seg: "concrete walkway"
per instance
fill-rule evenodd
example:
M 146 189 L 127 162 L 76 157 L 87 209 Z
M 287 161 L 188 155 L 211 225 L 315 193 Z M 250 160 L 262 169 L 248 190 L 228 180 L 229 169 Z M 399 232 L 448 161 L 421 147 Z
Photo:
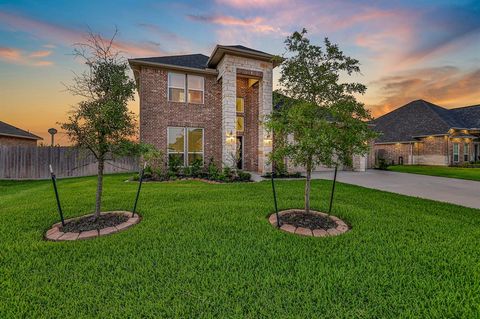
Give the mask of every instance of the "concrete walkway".
M 414 174 L 375 170 L 369 170 L 366 172 L 357 172 L 339 171 L 337 177 L 338 182 L 350 184 L 406 195 L 450 203 L 468 207 L 480 209 L 480 182 L 458 179 Z M 319 172 L 312 174 L 312 178 L 319 179 L 333 179 L 333 172 Z

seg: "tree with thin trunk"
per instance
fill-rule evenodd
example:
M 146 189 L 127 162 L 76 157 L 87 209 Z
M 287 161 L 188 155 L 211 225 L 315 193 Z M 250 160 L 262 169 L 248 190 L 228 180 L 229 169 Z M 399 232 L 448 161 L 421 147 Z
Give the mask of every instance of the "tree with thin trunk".
M 86 64 L 86 70 L 79 74 L 74 73 L 73 85 L 65 85 L 68 91 L 74 95 L 82 97 L 82 101 L 78 103 L 71 112 L 66 123 L 60 124 L 75 146 L 89 150 L 98 162 L 98 172 L 94 220 L 100 216 L 105 162 L 111 159 L 116 155 L 123 155 L 132 144 L 131 139 L 136 134 L 136 122 L 135 115 L 126 107 L 129 101 L 134 99 L 135 83 L 128 74 L 129 70 L 127 60 L 121 56 L 119 52 L 113 48 L 117 30 L 110 40 L 106 40 L 101 35 L 90 32 L 87 37 L 85 43 L 75 44 L 74 57 L 80 59 Z
M 367 127 L 367 121 L 371 119 L 369 112 L 364 105 L 356 100 L 355 94 L 365 94 L 366 88 L 363 84 L 352 82 L 340 82 L 340 76 L 346 77 L 356 73 L 360 73 L 359 61 L 345 55 L 338 47 L 325 38 L 323 47 L 312 44 L 306 36 L 307 32 L 304 28 L 301 32 L 295 32 L 285 40 L 286 48 L 286 54 L 281 58 L 282 62 L 281 76 L 279 80 L 280 90 L 287 97 L 282 107 L 276 110 L 267 118 L 266 127 L 274 133 L 275 147 L 271 155 L 273 161 L 282 161 L 285 157 L 295 165 L 304 167 L 306 175 L 305 190 L 305 212 L 310 213 L 311 174 L 317 165 L 333 166 L 339 163 L 349 164 L 353 155 L 366 153 L 368 149 L 367 141 L 374 137 L 374 133 Z

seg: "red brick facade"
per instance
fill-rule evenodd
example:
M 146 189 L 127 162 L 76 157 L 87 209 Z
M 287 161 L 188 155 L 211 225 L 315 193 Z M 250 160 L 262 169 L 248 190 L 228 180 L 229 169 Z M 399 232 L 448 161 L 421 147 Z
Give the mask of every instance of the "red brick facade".
M 374 154 L 378 157 L 380 153 L 384 153 L 381 156 L 390 164 L 400 164 L 403 157 L 403 164 L 434 165 L 460 165 L 474 160 L 474 147 L 475 143 L 470 139 L 444 136 L 428 136 L 430 137 L 419 138 L 418 142 L 402 143 L 374 144 Z M 453 146 L 456 142 L 459 146 L 458 161 L 454 161 L 453 152 Z M 468 155 L 466 160 L 464 156 L 465 144 L 468 144 Z
M 28 146 L 32 147 L 37 146 L 37 141 L 33 139 L 20 138 L 8 136 L 0 136 L 0 146 Z
M 153 145 L 166 154 L 167 150 L 167 128 L 172 126 L 183 127 L 204 128 L 204 160 L 206 165 L 212 157 L 217 165 L 221 166 L 222 146 L 222 136 L 221 132 L 222 122 L 221 81 L 218 82 L 215 75 L 204 75 L 205 90 L 204 91 L 204 104 L 198 104 L 171 102 L 167 101 L 168 70 L 152 67 L 142 66 L 140 72 L 139 78 L 140 112 L 140 141 Z

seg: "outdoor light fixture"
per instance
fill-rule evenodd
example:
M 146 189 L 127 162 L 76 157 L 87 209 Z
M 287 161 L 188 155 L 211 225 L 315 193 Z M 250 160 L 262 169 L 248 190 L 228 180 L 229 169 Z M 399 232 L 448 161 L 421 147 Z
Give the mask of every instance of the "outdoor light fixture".
M 272 144 L 272 138 L 270 134 L 271 133 L 268 133 L 264 140 L 264 144 L 267 146 L 271 146 Z
M 235 137 L 232 130 L 231 129 L 229 133 L 227 133 L 227 137 L 226 139 L 227 143 L 233 143 L 235 141 Z

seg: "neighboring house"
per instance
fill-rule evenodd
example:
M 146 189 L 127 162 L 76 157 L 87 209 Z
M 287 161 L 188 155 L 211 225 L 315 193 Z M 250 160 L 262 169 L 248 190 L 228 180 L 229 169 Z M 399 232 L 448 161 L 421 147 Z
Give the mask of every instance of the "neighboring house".
M 385 158 L 387 163 L 415 165 L 457 165 L 465 162 L 480 161 L 480 105 L 447 109 L 423 100 L 415 100 L 401 107 L 374 120 L 375 130 L 382 134 L 375 142 L 374 151 L 377 158 Z
M 272 61 L 273 55 L 239 45 L 231 46 L 217 45 L 210 56 L 198 54 L 129 59 L 137 83 L 140 99 L 140 141 L 154 145 L 165 153 L 167 161 L 175 157 L 188 166 L 197 158 L 208 164 L 211 158 L 218 166 L 236 166 L 242 169 L 263 173 L 270 170 L 267 158 L 272 148 L 272 138 L 262 126 L 262 119 L 272 111 L 272 70 L 276 65 Z
M 1 121 L 0 122 L 0 146 L 4 145 L 9 146 L 37 146 L 37 141 L 42 139 L 42 138 L 31 133 Z

